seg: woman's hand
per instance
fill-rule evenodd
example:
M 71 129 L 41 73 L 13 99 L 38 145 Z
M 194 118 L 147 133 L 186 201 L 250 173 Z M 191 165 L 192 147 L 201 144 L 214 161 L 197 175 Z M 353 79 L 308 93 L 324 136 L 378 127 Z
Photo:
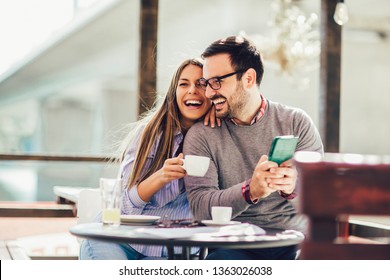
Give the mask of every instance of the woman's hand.
M 164 163 L 163 167 L 158 171 L 157 172 L 159 175 L 160 179 L 163 183 L 164 185 L 172 181 L 173 180 L 183 178 L 186 174 L 186 172 L 182 165 L 183 165 L 183 153 L 180 153 L 178 157 L 167 159 Z
M 213 128 L 215 127 L 215 124 L 216 122 L 219 128 L 221 125 L 221 119 L 217 118 L 216 115 L 215 111 L 215 107 L 216 106 L 212 105 L 209 110 L 204 117 L 204 125 L 208 126 L 210 122 L 210 126 Z
M 146 202 L 150 201 L 153 195 L 161 189 L 167 184 L 173 180 L 183 178 L 186 174 L 186 172 L 182 166 L 183 164 L 183 156 L 181 152 L 178 157 L 167 159 L 164 163 L 163 167 L 140 183 L 137 187 L 138 193 L 141 199 Z

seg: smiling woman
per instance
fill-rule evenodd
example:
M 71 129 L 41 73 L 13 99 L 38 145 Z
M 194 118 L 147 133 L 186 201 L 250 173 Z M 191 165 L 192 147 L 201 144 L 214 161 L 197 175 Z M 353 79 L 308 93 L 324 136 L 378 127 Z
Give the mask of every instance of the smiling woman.
M 140 128 L 143 129 L 142 135 L 137 136 L 141 138 L 140 143 L 137 149 L 137 157 L 134 163 L 133 171 L 128 186 L 134 185 L 138 181 L 142 181 L 158 170 L 163 164 L 166 159 L 170 158 L 174 154 L 179 155 L 180 152 L 174 151 L 176 148 L 172 145 L 172 141 L 178 134 L 182 134 L 177 141 L 181 142 L 188 129 L 194 122 L 202 117 L 210 107 L 211 103 L 205 96 L 205 92 L 197 86 L 202 75 L 202 71 L 203 65 L 201 61 L 196 59 L 184 60 L 174 75 L 166 95 L 160 105 L 151 110 L 145 118 L 138 123 L 137 128 L 132 130 L 129 135 L 129 139 L 124 142 L 125 149 L 130 148 L 129 143 L 133 143 L 135 136 Z M 140 177 L 144 170 L 144 166 L 147 160 L 149 153 L 152 152 L 152 143 L 158 140 L 159 143 L 152 154 L 157 155 L 151 168 L 144 174 Z M 198 108 L 186 105 L 186 101 L 195 98 L 202 100 L 203 105 Z
M 202 68 L 194 65 L 188 65 L 183 71 L 180 78 L 177 88 L 176 93 L 176 100 L 180 113 L 182 126 L 187 129 L 196 121 L 206 113 L 210 107 L 211 102 L 205 95 L 205 90 L 200 86 L 199 79 L 202 75 Z

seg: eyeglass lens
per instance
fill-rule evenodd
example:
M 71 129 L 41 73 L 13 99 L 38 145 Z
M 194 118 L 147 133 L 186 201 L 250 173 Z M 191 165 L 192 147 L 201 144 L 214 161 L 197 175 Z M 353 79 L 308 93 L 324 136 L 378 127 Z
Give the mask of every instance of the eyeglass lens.
M 202 77 L 199 81 L 200 86 L 202 86 L 205 90 L 207 87 L 208 84 L 213 90 L 217 90 L 221 88 L 221 80 L 242 72 L 244 72 L 244 70 L 239 70 L 234 72 L 218 77 L 211 78 L 207 80 L 203 78 Z

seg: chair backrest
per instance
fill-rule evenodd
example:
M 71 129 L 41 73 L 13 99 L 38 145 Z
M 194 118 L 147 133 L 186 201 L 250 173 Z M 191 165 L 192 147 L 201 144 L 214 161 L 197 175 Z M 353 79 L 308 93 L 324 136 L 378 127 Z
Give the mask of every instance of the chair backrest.
M 338 229 L 338 222 L 350 214 L 361 215 L 390 215 L 390 156 L 374 156 L 351 154 L 326 154 L 323 159 L 318 154 L 307 152 L 297 152 L 294 159 L 299 175 L 299 203 L 300 211 L 308 216 L 310 222 L 308 239 L 302 245 L 301 258 L 306 259 L 390 259 L 390 244 L 377 244 L 377 242 L 367 242 L 367 244 L 351 244 L 347 237 L 341 239 Z
M 83 223 L 92 222 L 94 218 L 98 215 L 102 208 L 100 190 L 98 189 L 85 189 L 80 191 L 77 204 L 77 212 L 78 222 L 79 224 Z

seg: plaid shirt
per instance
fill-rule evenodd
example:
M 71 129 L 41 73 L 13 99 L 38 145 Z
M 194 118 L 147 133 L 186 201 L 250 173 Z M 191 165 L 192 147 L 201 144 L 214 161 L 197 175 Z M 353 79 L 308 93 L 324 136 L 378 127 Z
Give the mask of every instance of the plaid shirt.
M 258 120 L 259 121 L 264 114 L 266 109 L 267 104 L 266 99 L 262 96 L 261 95 L 262 101 L 260 108 L 253 119 L 252 120 L 250 124 L 251 125 L 255 124 Z M 232 118 L 231 119 L 227 119 L 231 122 L 236 125 L 240 125 Z

